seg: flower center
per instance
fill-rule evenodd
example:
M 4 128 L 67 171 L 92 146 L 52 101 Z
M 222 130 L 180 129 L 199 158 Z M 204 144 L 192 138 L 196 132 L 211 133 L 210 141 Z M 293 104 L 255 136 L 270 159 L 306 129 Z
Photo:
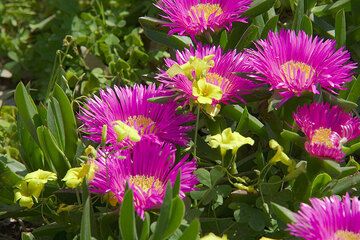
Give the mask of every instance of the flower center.
M 335 235 L 336 240 L 359 240 L 360 238 L 360 233 L 356 233 L 348 231 L 347 231 L 340 230 L 336 232 Z
M 205 19 L 208 20 L 209 16 L 215 13 L 215 16 L 218 16 L 222 14 L 223 12 L 220 6 L 220 4 L 202 3 L 195 5 L 190 8 L 190 12 L 195 12 L 200 18 L 200 16 L 204 16 Z
M 140 188 L 145 192 L 146 192 L 150 189 L 153 188 L 156 190 L 160 190 L 162 187 L 162 183 L 159 179 L 155 179 L 153 176 L 135 175 L 136 176 L 130 176 L 129 181 L 128 179 L 129 184 L 130 184 L 134 185 Z
M 296 76 L 297 72 L 300 72 L 305 75 L 305 78 L 308 79 L 313 75 L 314 71 L 314 69 L 310 66 L 309 65 L 302 62 L 294 61 L 290 60 L 292 61 L 285 62 L 285 63 L 281 65 L 281 69 L 282 69 L 284 73 L 286 78 L 288 78 L 292 79 Z
M 195 81 L 193 82 L 192 91 L 193 96 L 197 97 L 197 101 L 201 104 L 212 104 L 213 99 L 214 100 L 220 100 L 222 97 L 222 91 L 220 87 L 214 84 L 210 83 L 209 83 L 204 79 L 200 79 L 199 81 Z
M 145 130 L 146 130 L 147 133 L 156 133 L 156 129 L 155 122 L 151 119 L 142 115 L 138 115 L 136 116 L 132 116 L 127 119 L 126 124 L 137 128 L 140 129 L 141 134 L 144 134 Z
M 334 146 L 332 141 L 331 140 L 331 134 L 332 132 L 330 128 L 322 128 L 322 127 L 316 130 L 315 130 L 314 134 L 313 134 L 311 142 L 313 143 L 317 143 L 324 144 L 328 147 L 330 148 Z
M 221 76 L 215 73 L 207 73 L 206 76 L 206 82 L 213 84 L 213 85 L 220 86 L 223 81 L 225 80 L 227 79 L 225 79 Z

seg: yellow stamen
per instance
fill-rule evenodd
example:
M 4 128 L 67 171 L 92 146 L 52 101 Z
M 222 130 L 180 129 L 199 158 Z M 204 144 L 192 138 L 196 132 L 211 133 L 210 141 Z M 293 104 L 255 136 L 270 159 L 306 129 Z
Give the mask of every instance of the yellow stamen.
M 340 230 L 335 233 L 335 235 L 336 239 L 341 240 L 359 240 L 360 238 L 360 233 L 356 233 L 348 231 L 347 231 Z
M 310 66 L 309 65 L 302 62 L 294 61 L 290 60 L 292 61 L 285 62 L 285 63 L 281 65 L 281 69 L 282 69 L 284 73 L 286 78 L 294 79 L 296 73 L 299 71 L 305 74 L 305 78 L 308 79 L 314 74 L 314 69 Z
M 132 116 L 127 119 L 126 124 L 127 124 L 134 127 L 136 126 L 136 127 L 141 129 L 141 133 L 144 134 L 145 129 L 147 128 L 148 132 L 146 133 L 156 133 L 157 130 L 153 120 L 149 118 L 142 115 L 137 115 L 139 116 Z M 150 127 L 150 128 L 147 127 L 151 126 Z
M 146 192 L 151 188 L 155 188 L 153 189 L 160 190 L 162 187 L 162 183 L 159 179 L 155 179 L 153 176 L 135 175 L 136 176 L 131 176 L 128 181 L 130 185 L 131 184 L 134 185 L 140 188 L 144 191 Z
M 330 138 L 332 132 L 330 128 L 324 128 L 320 127 L 322 128 L 317 129 L 312 137 L 311 141 L 312 143 L 325 144 L 326 146 L 330 148 L 334 146 Z
M 215 73 L 207 73 L 206 76 L 206 82 L 219 86 L 221 85 L 223 81 L 226 81 L 226 79 L 225 79 L 221 76 Z
M 200 3 L 190 8 L 190 12 L 194 12 L 199 16 L 204 16 L 207 21 L 209 17 L 209 16 L 215 13 L 215 16 L 218 16 L 222 14 L 223 12 L 222 8 L 221 8 L 220 4 L 202 3 Z

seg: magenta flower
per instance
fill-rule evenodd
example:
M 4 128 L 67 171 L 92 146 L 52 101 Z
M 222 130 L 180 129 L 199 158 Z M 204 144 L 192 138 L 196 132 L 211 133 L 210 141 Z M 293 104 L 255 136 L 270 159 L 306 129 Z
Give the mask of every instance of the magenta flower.
M 198 182 L 194 174 L 196 167 L 196 163 L 194 159 L 187 162 L 188 155 L 184 157 L 177 163 L 175 163 L 175 153 L 176 149 L 172 148 L 172 145 L 167 143 L 160 144 L 156 142 L 149 136 L 144 136 L 142 140 L 134 145 L 133 148 L 121 151 L 116 151 L 112 153 L 99 152 L 99 158 L 95 161 L 98 167 L 94 178 L 90 183 L 90 188 L 92 192 L 103 194 L 111 194 L 119 203 L 123 200 L 126 184 L 127 182 L 134 193 L 134 206 L 139 216 L 143 218 L 145 211 L 160 206 L 163 200 L 166 190 L 166 186 L 169 181 L 173 186 L 179 171 L 181 172 L 180 189 L 179 195 L 183 198 L 186 192 L 194 190 L 195 186 Z
M 208 31 L 214 32 L 220 29 L 224 28 L 229 31 L 232 27 L 232 22 L 246 22 L 246 18 L 240 17 L 249 7 L 251 0 L 177 0 L 159 0 L 156 6 L 165 13 L 161 16 L 169 22 L 164 25 L 170 28 L 169 34 L 189 35 L 189 36 L 193 37 Z
M 295 222 L 288 225 L 288 229 L 291 235 L 302 238 L 305 240 L 355 240 L 360 239 L 360 203 L 358 197 L 350 198 L 347 193 L 342 199 L 336 196 L 326 197 L 322 199 L 314 198 L 310 200 L 311 205 L 301 204 L 299 212 L 295 214 Z
M 293 31 L 289 30 L 283 30 L 278 33 L 274 33 L 270 32 L 268 38 L 264 40 L 259 40 L 255 43 L 257 50 L 249 50 L 250 56 L 250 63 L 258 73 L 262 75 L 259 79 L 271 86 L 271 90 L 277 90 L 283 98 L 283 102 L 294 96 L 298 96 L 307 91 L 319 95 L 320 87 L 334 93 L 335 89 L 342 89 L 343 84 L 352 80 L 352 70 L 356 68 L 356 64 L 350 61 L 350 53 L 343 48 L 336 50 L 336 42 L 333 40 L 326 40 L 316 37 L 308 36 L 305 32 L 301 31 L 297 34 Z
M 83 123 L 83 131 L 88 134 L 87 138 L 96 142 L 101 142 L 103 125 L 107 125 L 107 143 L 116 144 L 118 141 L 120 146 L 131 144 L 127 137 L 134 141 L 139 141 L 141 136 L 146 135 L 155 135 L 161 141 L 165 141 L 184 146 L 188 143 L 189 139 L 187 133 L 193 127 L 184 125 L 195 118 L 191 115 L 184 115 L 175 113 L 178 106 L 175 102 L 170 102 L 163 104 L 148 102 L 149 98 L 165 96 L 170 94 L 164 90 L 162 86 L 158 88 L 154 85 L 147 86 L 136 85 L 132 88 L 128 87 L 115 87 L 100 91 L 100 97 L 95 96 L 88 100 L 87 104 L 80 111 L 79 118 Z
M 331 106 L 327 103 L 312 103 L 312 104 L 299 107 L 293 115 L 294 120 L 307 137 L 307 141 L 305 143 L 305 148 L 310 155 L 321 158 L 330 158 L 340 162 L 345 156 L 344 152 L 342 150 L 342 145 L 351 140 L 357 138 L 360 134 L 360 122 L 359 118 L 350 116 L 352 115 L 345 112 L 338 106 Z
M 195 57 L 199 59 L 202 59 L 207 56 L 213 55 L 212 61 L 214 61 L 214 65 L 208 71 L 206 75 L 206 82 L 221 89 L 221 97 L 217 100 L 213 100 L 212 104 L 233 102 L 242 99 L 241 95 L 249 93 L 251 89 L 255 89 L 256 85 L 248 80 L 240 77 L 235 74 L 237 72 L 250 72 L 251 68 L 246 63 L 248 59 L 248 55 L 241 53 L 237 53 L 234 49 L 233 51 L 225 52 L 219 47 L 212 46 L 214 47 L 198 45 L 196 49 L 192 48 L 176 52 L 176 60 L 170 59 L 171 58 L 165 60 L 165 64 L 169 68 L 175 64 L 182 65 L 187 63 L 190 59 Z M 177 75 L 171 78 L 164 72 L 157 78 L 169 88 L 180 93 L 180 97 L 184 98 L 186 104 L 190 101 L 196 101 L 198 97 L 198 94 L 194 94 L 194 81 L 183 75 Z M 209 90 L 205 89 L 203 92 L 207 91 L 209 95 Z

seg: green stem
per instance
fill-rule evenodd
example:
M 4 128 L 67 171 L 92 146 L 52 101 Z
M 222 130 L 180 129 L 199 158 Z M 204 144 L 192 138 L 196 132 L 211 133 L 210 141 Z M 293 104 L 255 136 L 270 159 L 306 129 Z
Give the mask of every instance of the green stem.
M 194 157 L 197 158 L 197 137 L 199 125 L 200 109 L 200 105 L 198 105 L 197 108 L 197 113 L 196 124 L 195 129 L 194 144 Z

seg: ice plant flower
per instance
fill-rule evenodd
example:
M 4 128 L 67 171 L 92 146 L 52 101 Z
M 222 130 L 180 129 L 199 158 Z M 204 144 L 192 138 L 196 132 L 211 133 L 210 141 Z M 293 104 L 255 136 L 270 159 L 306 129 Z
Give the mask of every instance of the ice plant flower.
M 241 135 L 237 132 L 232 132 L 231 128 L 225 128 L 227 129 L 223 130 L 221 134 L 217 134 L 212 136 L 211 135 L 207 136 L 205 140 L 212 148 L 216 148 L 220 147 L 221 155 L 225 156 L 227 150 L 232 150 L 232 154 L 235 155 L 238 149 L 242 146 L 247 144 L 251 145 L 255 144 L 253 139 L 249 137 L 245 137 Z
M 194 116 L 187 114 L 178 114 L 176 110 L 178 106 L 176 102 L 170 101 L 164 104 L 149 102 L 148 99 L 158 97 L 169 96 L 171 93 L 165 91 L 161 85 L 158 89 L 155 85 L 144 86 L 140 85 L 136 85 L 133 87 L 117 87 L 100 90 L 100 97 L 95 96 L 87 101 L 86 106 L 82 108 L 78 118 L 83 122 L 83 131 L 88 134 L 86 138 L 99 143 L 104 139 L 108 144 L 118 144 L 124 146 L 129 146 L 140 140 L 143 135 L 151 135 L 156 136 L 160 141 L 165 141 L 184 146 L 188 143 L 189 139 L 187 133 L 192 127 L 183 125 L 194 120 Z
M 67 187 L 71 188 L 75 188 L 78 187 L 83 181 L 85 177 L 88 181 L 89 181 L 93 179 L 95 173 L 96 167 L 96 165 L 92 162 L 89 162 L 81 164 L 81 167 L 72 168 L 68 170 L 62 181 L 64 181 Z
M 346 156 L 342 149 L 343 144 L 360 136 L 360 119 L 357 117 L 352 117 L 351 114 L 345 112 L 338 106 L 331 106 L 327 103 L 312 103 L 312 104 L 299 107 L 293 115 L 294 120 L 307 137 L 307 141 L 305 143 L 305 148 L 310 155 L 320 158 L 329 158 L 339 162 Z
M 205 104 L 206 109 L 209 105 L 213 106 L 213 111 L 219 103 L 225 103 L 241 100 L 241 95 L 249 92 L 249 90 L 253 89 L 257 86 L 250 81 L 240 77 L 235 74 L 237 72 L 252 72 L 251 67 L 247 64 L 248 56 L 242 53 L 238 53 L 234 50 L 225 53 L 220 47 L 199 45 L 195 48 L 192 48 L 181 51 L 177 51 L 175 60 L 169 58 L 164 61 L 169 70 L 163 71 L 157 78 L 166 85 L 166 87 L 180 94 L 180 98 L 185 99 L 185 104 L 193 102 L 197 102 L 201 104 Z M 190 73 L 178 70 L 179 66 L 190 65 L 193 67 L 186 69 L 191 69 Z M 198 59 L 196 62 L 194 59 Z
M 305 92 L 320 93 L 320 87 L 334 93 L 338 89 L 342 89 L 343 84 L 352 80 L 352 71 L 356 68 L 356 64 L 350 62 L 350 53 L 343 48 L 337 50 L 335 40 L 324 40 L 318 37 L 308 36 L 305 32 L 301 31 L 299 33 L 289 30 L 282 30 L 278 33 L 270 32 L 266 40 L 258 40 L 255 44 L 257 50 L 249 50 L 250 60 L 249 62 L 253 67 L 256 72 L 261 75 L 257 79 L 270 85 L 270 90 L 276 90 L 282 97 L 282 103 L 294 96 L 299 96 Z
M 34 199 L 37 203 L 37 199 L 40 195 L 43 189 L 44 185 L 43 183 L 39 183 L 35 181 L 32 181 L 28 182 L 23 180 L 18 183 L 14 191 L 14 202 L 19 202 L 20 207 L 25 207 L 30 209 L 34 204 Z
M 193 190 L 197 180 L 193 172 L 196 170 L 196 164 L 194 160 L 187 161 L 188 156 L 183 157 L 178 163 L 175 163 L 175 150 L 170 143 L 161 143 L 154 141 L 150 136 L 145 136 L 131 148 L 110 153 L 98 151 L 99 156 L 96 162 L 98 169 L 96 172 L 95 177 L 90 183 L 90 188 L 92 192 L 106 195 L 107 199 L 115 197 L 118 202 L 122 203 L 127 183 L 134 193 L 134 204 L 136 211 L 140 217 L 144 218 L 144 211 L 160 206 L 163 200 L 167 183 L 174 184 L 179 170 L 181 173 L 180 192 L 180 196 L 184 197 L 185 193 Z M 113 201 L 114 205 L 117 202 Z
M 33 182 L 37 184 L 45 184 L 49 181 L 53 181 L 57 180 L 57 178 L 56 174 L 51 172 L 38 169 L 39 170 L 26 174 L 25 178 L 23 179 L 27 182 Z
M 322 199 L 314 198 L 310 200 L 310 205 L 303 203 L 301 204 L 299 212 L 294 215 L 295 221 L 287 226 L 291 235 L 302 238 L 306 240 L 356 240 L 360 239 L 360 227 L 359 223 L 360 219 L 360 202 L 358 197 L 350 198 L 348 194 L 341 199 L 337 196 L 326 197 Z
M 199 239 L 202 240 L 226 240 L 228 239 L 226 235 L 224 235 L 221 237 L 219 237 L 212 233 L 209 233 L 209 234 Z
M 237 22 L 246 22 L 246 18 L 240 16 L 250 7 L 251 0 L 175 0 L 159 0 L 156 6 L 163 11 L 162 17 L 166 20 L 169 20 L 163 25 L 170 28 L 169 34 L 189 35 L 189 36 L 194 37 L 205 32 L 213 32 L 224 28 L 229 31 L 232 27 L 232 23 Z

